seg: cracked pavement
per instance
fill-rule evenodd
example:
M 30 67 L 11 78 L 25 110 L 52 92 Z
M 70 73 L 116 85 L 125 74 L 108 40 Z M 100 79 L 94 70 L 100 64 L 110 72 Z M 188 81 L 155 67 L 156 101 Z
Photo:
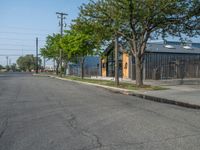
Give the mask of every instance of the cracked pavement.
M 67 81 L 62 81 L 50 78 L 42 77 L 34 77 L 30 74 L 22 73 L 9 73 L 0 76 L 0 150 L 189 150 L 199 150 L 200 144 L 200 110 L 195 110 L 149 101 L 135 97 L 117 94 L 97 87 L 79 84 Z

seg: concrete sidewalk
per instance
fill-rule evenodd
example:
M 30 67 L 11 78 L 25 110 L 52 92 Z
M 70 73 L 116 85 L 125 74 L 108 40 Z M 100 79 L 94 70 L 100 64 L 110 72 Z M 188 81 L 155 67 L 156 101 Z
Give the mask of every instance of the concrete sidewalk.
M 149 99 L 160 102 L 168 103 L 172 104 L 179 105 L 192 108 L 200 108 L 200 79 L 198 78 L 193 78 L 189 79 L 185 79 L 181 80 L 182 79 L 161 80 L 144 80 L 144 84 L 157 86 L 161 86 L 167 88 L 167 90 L 147 91 L 135 91 L 133 92 L 137 97 L 137 93 L 140 97 L 146 98 L 144 99 Z M 135 83 L 135 81 L 128 79 L 120 79 L 121 82 Z M 93 77 L 93 79 L 114 80 L 114 78 L 109 78 Z M 127 94 L 131 95 L 131 92 Z
M 145 83 L 143 84 L 150 85 L 165 86 L 169 86 L 184 85 L 200 85 L 200 78 L 186 78 L 184 79 L 174 79 L 158 80 L 146 80 L 142 81 Z M 96 76 L 92 76 L 91 79 L 105 80 L 109 80 L 113 81 L 115 80 L 114 77 L 106 77 Z M 132 80 L 128 78 L 128 79 L 119 78 L 120 81 L 122 82 L 126 82 L 130 83 L 130 82 L 135 84 L 135 80 Z
M 91 83 L 84 82 L 71 80 L 69 79 L 57 77 L 55 76 L 47 75 L 46 76 L 62 80 L 71 81 L 73 82 L 95 86 L 107 89 L 113 92 L 118 93 L 135 96 L 149 100 L 159 102 L 176 105 L 184 107 L 196 109 L 200 109 L 200 85 L 176 85 L 170 84 L 173 82 L 172 81 L 168 82 L 171 83 L 167 85 L 165 80 L 165 84 L 160 84 L 163 82 L 157 81 L 146 81 L 145 84 L 160 86 L 167 88 L 166 90 L 158 90 L 154 91 L 144 90 L 128 90 L 120 88 L 113 87 L 102 85 Z M 129 81 L 123 81 L 122 79 L 122 82 L 129 82 Z M 38 75 L 41 76 L 45 76 L 45 75 Z M 131 81 L 130 82 L 134 82 L 135 81 Z
M 200 85 L 176 85 L 172 86 L 163 86 L 169 88 L 168 90 L 152 91 L 145 91 L 144 94 L 146 95 L 158 97 L 165 99 L 168 99 L 174 101 L 185 103 L 187 103 L 191 105 L 195 105 L 200 106 Z

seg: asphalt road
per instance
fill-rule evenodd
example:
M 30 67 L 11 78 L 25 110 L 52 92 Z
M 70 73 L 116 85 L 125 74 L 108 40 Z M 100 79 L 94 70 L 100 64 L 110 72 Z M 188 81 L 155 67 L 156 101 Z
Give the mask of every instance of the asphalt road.
M 158 103 L 145 100 L 134 97 L 112 93 L 104 89 L 80 84 L 43 77 L 34 77 L 29 74 L 12 73 L 0 75 L 0 150 L 200 150 L 200 110 L 194 110 L 171 105 Z

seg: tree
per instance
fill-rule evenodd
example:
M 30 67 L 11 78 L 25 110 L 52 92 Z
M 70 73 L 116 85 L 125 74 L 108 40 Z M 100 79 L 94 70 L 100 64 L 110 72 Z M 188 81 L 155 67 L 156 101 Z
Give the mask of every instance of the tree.
M 7 72 L 10 71 L 10 66 L 8 65 L 6 65 L 6 70 Z
M 94 52 L 94 50 L 96 47 L 95 41 L 93 39 L 91 35 L 87 34 L 84 33 L 77 30 L 71 30 L 66 32 L 68 33 L 65 35 L 64 36 L 62 40 L 62 44 L 61 44 L 63 48 L 65 53 L 67 54 L 68 60 L 73 56 L 76 56 L 81 57 L 81 74 L 82 80 L 84 77 L 84 66 L 85 56 L 90 55 L 92 55 Z
M 75 60 L 74 59 L 73 55 L 72 57 L 73 53 L 71 51 L 72 46 L 71 46 L 72 44 L 70 40 L 71 40 L 71 34 L 70 30 L 66 30 L 68 31 L 65 31 L 65 34 L 62 38 L 60 42 L 62 50 L 63 50 L 63 58 L 65 66 L 64 69 L 65 69 L 64 71 L 65 73 L 68 65 L 68 62 Z
M 0 64 L 0 70 L 4 69 L 3 68 L 2 64 L 1 66 Z
M 17 68 L 16 69 L 16 64 L 14 62 L 10 67 L 13 72 L 15 72 Z
M 41 55 L 48 59 L 54 59 L 52 60 L 56 61 L 56 72 L 57 76 L 59 72 L 59 67 L 61 63 L 60 60 L 60 53 L 61 45 L 60 43 L 61 39 L 61 35 L 59 34 L 54 34 L 51 36 L 52 35 L 47 36 L 46 41 L 46 45 L 44 46 L 45 47 L 40 49 L 41 53 Z
M 22 56 L 17 59 L 17 63 L 20 69 L 24 71 L 28 71 L 31 72 L 31 70 L 35 69 L 36 62 L 36 58 L 31 54 L 31 55 Z M 41 59 L 39 59 L 39 63 L 37 64 L 39 64 L 39 68 L 41 68 Z
M 90 35 L 91 39 L 92 39 L 95 46 L 96 51 L 94 53 L 103 57 L 103 52 L 105 47 L 108 46 L 113 43 L 116 38 L 115 33 L 113 36 L 115 25 L 112 26 L 107 26 L 105 29 L 105 25 L 104 25 L 100 22 L 94 19 L 94 20 L 91 18 L 83 17 L 81 12 L 80 15 L 77 19 L 73 20 L 76 23 L 72 25 L 72 29 L 76 30 L 77 31 L 81 32 L 85 34 Z M 119 75 L 117 73 L 117 78 L 115 75 L 115 81 L 118 81 L 117 84 L 118 86 L 119 82 Z M 108 20 L 104 22 L 106 22 L 110 25 Z M 117 49 L 118 51 L 118 47 L 117 45 Z M 117 69 L 114 70 L 118 70 L 118 67 Z
M 95 26 L 101 24 L 105 31 L 110 31 L 112 35 L 119 36 L 120 41 L 125 44 L 129 46 L 131 53 L 135 59 L 136 71 L 136 84 L 142 87 L 143 83 L 142 75 L 144 54 L 146 49 L 147 41 L 153 36 L 161 36 L 164 38 L 168 35 L 177 36 L 181 38 L 184 35 L 190 36 L 199 35 L 200 29 L 200 4 L 199 0 L 116 0 L 95 0 L 97 1 L 90 0 L 89 4 L 84 4 L 80 9 L 80 14 L 79 19 L 88 24 L 94 24 L 93 28 L 97 28 Z M 97 34 L 99 33 L 95 32 Z

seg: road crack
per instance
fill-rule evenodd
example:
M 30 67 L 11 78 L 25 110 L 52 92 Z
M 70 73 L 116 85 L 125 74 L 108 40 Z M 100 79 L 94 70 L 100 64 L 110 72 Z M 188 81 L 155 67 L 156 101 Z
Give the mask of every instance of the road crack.
M 93 133 L 92 133 L 86 129 L 81 129 L 83 128 L 78 127 L 78 123 L 75 115 L 74 114 L 70 114 L 70 116 L 67 120 L 69 127 L 71 128 L 79 134 L 85 137 L 86 137 L 92 141 L 92 145 L 84 147 L 78 150 L 90 150 L 98 148 L 100 148 L 104 145 L 101 142 L 100 137 Z
M 0 132 L 0 140 L 2 138 L 4 134 L 7 129 L 8 125 L 8 119 L 6 119 L 2 124 L 2 130 Z

